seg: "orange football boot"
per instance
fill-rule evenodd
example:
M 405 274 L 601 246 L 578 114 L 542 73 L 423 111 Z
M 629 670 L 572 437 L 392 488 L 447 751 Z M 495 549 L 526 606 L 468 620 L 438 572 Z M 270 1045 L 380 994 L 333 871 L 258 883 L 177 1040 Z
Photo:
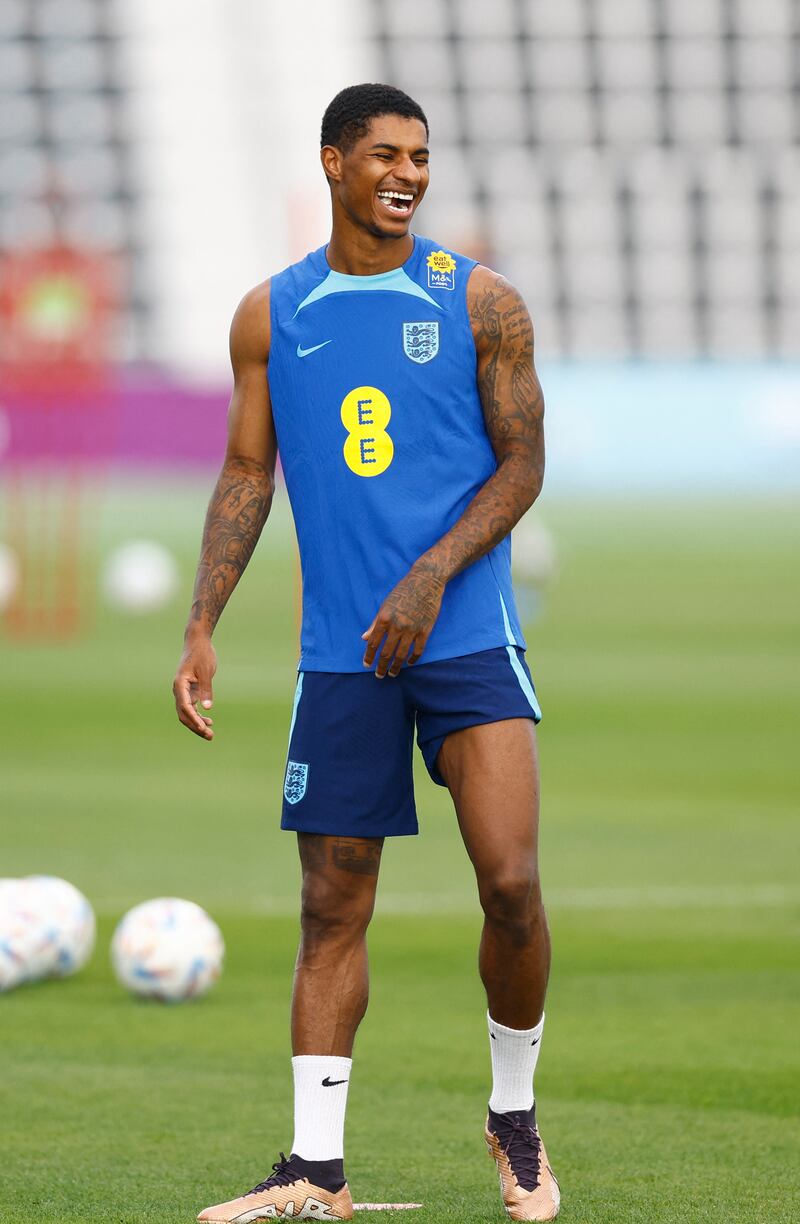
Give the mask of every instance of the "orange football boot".
M 513 1220 L 548 1221 L 555 1219 L 559 1212 L 560 1194 L 558 1183 L 548 1162 L 546 1153 L 536 1125 L 534 1105 L 533 1110 L 499 1114 L 490 1109 L 486 1122 L 485 1139 L 489 1153 L 494 1158 L 498 1171 L 502 1198 L 507 1215 Z
M 197 1221 L 218 1224 L 245 1224 L 265 1220 L 349 1220 L 353 1218 L 353 1204 L 346 1181 L 335 1192 L 312 1184 L 303 1172 L 303 1161 L 292 1154 L 288 1160 L 281 1152 L 281 1159 L 273 1165 L 273 1172 L 269 1177 L 243 1196 L 206 1209 L 198 1215 Z

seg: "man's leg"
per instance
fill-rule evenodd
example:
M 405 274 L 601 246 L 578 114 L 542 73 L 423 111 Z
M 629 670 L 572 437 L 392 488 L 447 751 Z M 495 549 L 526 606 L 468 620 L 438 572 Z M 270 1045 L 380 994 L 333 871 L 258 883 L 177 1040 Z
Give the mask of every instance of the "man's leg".
M 317 1185 L 336 1184 L 343 1178 L 343 1134 L 354 1037 L 368 1005 L 368 970 L 366 932 L 373 911 L 383 840 L 298 833 L 298 841 L 302 870 L 301 937 L 296 966 L 292 1004 L 292 1039 L 295 1098 L 295 1133 L 291 1151 L 303 1160 L 326 1163 L 317 1172 Z
M 282 1157 L 266 1180 L 241 1197 L 206 1209 L 197 1220 L 226 1224 L 242 1219 L 299 1218 L 352 1219 L 353 1208 L 343 1169 L 343 1133 L 354 1036 L 368 1004 L 366 932 L 373 910 L 383 839 L 328 836 L 297 833 L 302 870 L 301 938 L 296 967 L 292 1005 L 292 1058 L 295 1087 L 295 1135 L 288 1161 Z
M 484 920 L 479 957 L 479 966 L 491 1017 L 502 1026 L 523 1031 L 536 1026 L 542 1017 L 550 963 L 550 939 L 541 898 L 538 865 L 539 781 L 535 729 L 531 719 L 513 719 L 466 728 L 447 737 L 436 760 L 453 798 L 464 843 L 475 870 Z
M 551 1220 L 559 1212 L 560 1194 L 536 1126 L 533 1078 L 543 1030 L 543 1009 L 550 964 L 550 939 L 541 897 L 538 866 L 539 781 L 535 729 L 532 719 L 522 718 L 472 726 L 447 736 L 436 762 L 453 798 L 463 839 L 475 871 L 484 918 L 479 957 L 480 974 L 487 993 L 493 1084 L 486 1130 L 487 1147 L 497 1163 L 506 1211 L 512 1219 Z
M 302 870 L 301 940 L 297 958 L 292 1005 L 292 1047 L 294 1056 L 325 1055 L 351 1057 L 354 1035 L 366 1011 L 368 999 L 368 972 L 366 931 L 373 912 L 383 841 L 378 838 L 351 838 L 301 833 L 297 834 Z

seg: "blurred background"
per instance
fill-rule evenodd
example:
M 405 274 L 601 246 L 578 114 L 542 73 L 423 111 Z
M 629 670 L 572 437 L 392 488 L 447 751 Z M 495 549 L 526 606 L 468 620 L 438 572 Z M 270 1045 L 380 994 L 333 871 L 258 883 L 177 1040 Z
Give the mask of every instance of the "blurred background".
M 217 634 L 216 742 L 203 745 L 177 724 L 170 697 L 206 504 L 224 448 L 230 317 L 245 291 L 328 239 L 328 193 L 318 162 L 318 125 L 327 102 L 344 85 L 376 79 L 404 87 L 429 114 L 432 183 L 417 223 L 423 233 L 491 264 L 520 287 L 530 305 L 549 414 L 546 491 L 513 537 L 533 673 L 546 717 L 539 732 L 544 772 L 543 866 L 556 950 L 551 1051 L 541 1070 L 563 1161 L 586 1171 L 596 1158 L 581 1138 L 597 1102 L 647 1101 L 665 1112 L 647 1116 L 680 1171 L 689 1110 L 707 1107 L 704 1151 L 742 1150 L 737 1110 L 756 1110 L 776 1154 L 782 1140 L 763 1120 L 789 1111 L 789 947 L 797 928 L 798 460 L 800 456 L 800 10 L 794 0 L 352 0 L 308 6 L 238 0 L 2 0 L 0 4 L 0 658 L 0 876 L 43 870 L 68 877 L 86 892 L 108 930 L 128 905 L 159 894 L 192 897 L 237 934 L 242 974 L 264 972 L 261 949 L 277 940 L 291 958 L 298 877 L 293 840 L 277 832 L 297 648 L 295 542 L 284 490 Z M 430 1008 L 437 981 L 467 1004 L 448 1032 L 466 1060 L 483 1058 L 480 991 L 472 964 L 479 923 L 473 885 L 446 796 L 418 772 L 422 837 L 387 846 L 374 947 L 406 993 L 395 998 L 386 976 L 377 1003 L 398 1047 L 419 1039 L 399 1003 Z M 274 1075 L 282 1092 L 288 976 L 276 976 L 270 1015 L 275 1024 Z M 19 996 L 19 1051 L 30 1037 L 31 1089 L 45 1007 Z M 733 1181 L 702 1173 L 730 1220 Z M 418 937 L 434 976 L 402 975 Z M 429 931 L 450 932 L 446 965 L 436 963 Z M 612 1119 L 622 1141 L 637 1125 L 621 1113 Z M 102 950 L 91 973 L 106 982 Z M 367 1023 L 362 1050 L 379 1039 Z

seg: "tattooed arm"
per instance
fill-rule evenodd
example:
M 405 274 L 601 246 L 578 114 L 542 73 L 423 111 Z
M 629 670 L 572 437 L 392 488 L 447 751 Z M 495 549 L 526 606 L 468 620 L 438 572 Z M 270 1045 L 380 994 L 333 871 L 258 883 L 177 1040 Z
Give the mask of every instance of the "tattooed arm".
M 450 530 L 424 554 L 389 595 L 366 634 L 365 666 L 372 666 L 377 655 L 376 676 L 397 675 L 405 659 L 412 665 L 421 655 L 440 610 L 443 593 L 448 581 L 497 545 L 507 535 L 540 493 L 544 476 L 543 396 L 533 363 L 533 330 L 528 311 L 520 295 L 504 278 L 479 265 L 472 272 L 467 289 L 467 301 L 477 354 L 477 379 L 486 428 L 499 466 Z
M 269 281 L 248 293 L 235 312 L 230 334 L 230 351 L 234 377 L 234 387 L 228 414 L 228 438 L 225 458 L 207 512 L 190 618 L 185 631 L 184 649 L 173 686 L 179 720 L 203 739 L 213 739 L 212 719 L 195 709 L 198 702 L 205 711 L 212 705 L 212 681 L 216 668 L 216 655 L 210 638 L 226 604 L 249 561 L 271 508 L 277 450 L 266 372 L 269 350 Z

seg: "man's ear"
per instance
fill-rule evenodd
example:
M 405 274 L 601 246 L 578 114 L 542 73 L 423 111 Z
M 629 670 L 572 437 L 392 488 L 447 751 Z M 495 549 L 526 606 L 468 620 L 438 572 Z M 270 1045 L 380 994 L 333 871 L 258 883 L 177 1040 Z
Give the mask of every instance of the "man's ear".
M 340 149 L 331 145 L 327 145 L 322 147 L 320 154 L 321 163 L 325 174 L 329 180 L 339 182 L 342 176 L 342 171 L 343 155 Z

